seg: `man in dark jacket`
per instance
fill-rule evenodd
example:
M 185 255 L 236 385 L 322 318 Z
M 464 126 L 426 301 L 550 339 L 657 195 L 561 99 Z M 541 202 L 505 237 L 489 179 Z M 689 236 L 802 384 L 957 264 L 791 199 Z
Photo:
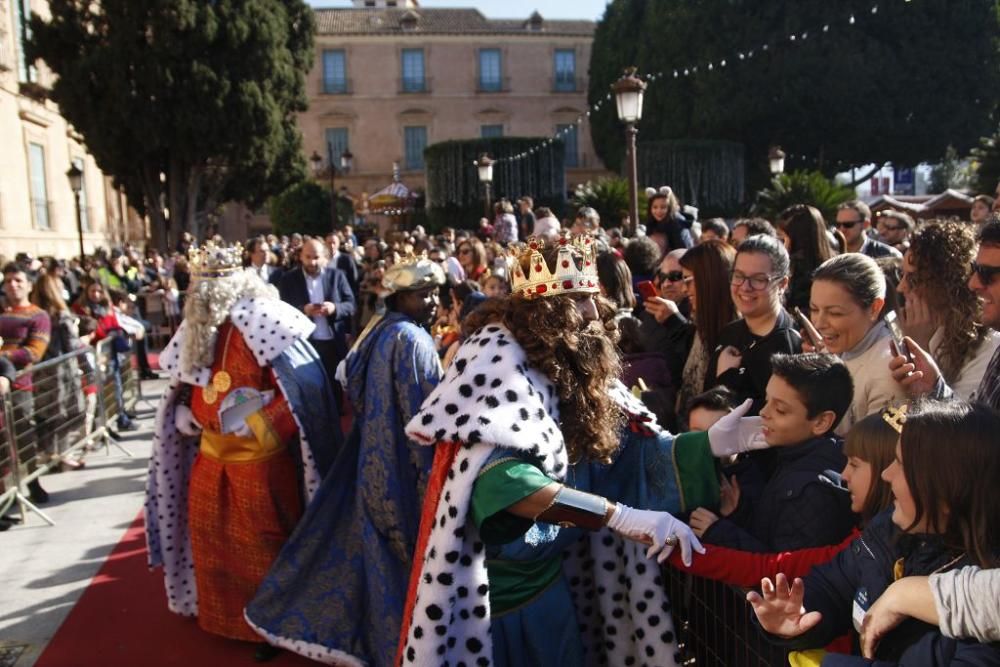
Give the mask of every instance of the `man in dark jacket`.
M 339 406 L 342 394 L 339 383 L 334 382 L 335 371 L 338 364 L 348 354 L 347 336 L 356 307 L 354 297 L 346 278 L 336 267 L 328 266 L 327 248 L 321 240 L 311 239 L 303 244 L 300 256 L 301 268 L 287 271 L 282 276 L 279 283 L 279 293 L 282 300 L 301 310 L 316 323 L 316 328 L 309 340 L 321 358 L 328 375 L 333 383 Z

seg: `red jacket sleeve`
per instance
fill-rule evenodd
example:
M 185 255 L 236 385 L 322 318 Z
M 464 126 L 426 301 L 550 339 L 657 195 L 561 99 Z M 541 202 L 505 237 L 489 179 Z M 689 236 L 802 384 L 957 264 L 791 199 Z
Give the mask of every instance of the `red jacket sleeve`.
M 840 552 L 848 547 L 853 540 L 861 535 L 855 528 L 840 544 L 776 553 L 753 553 L 705 544 L 706 554 L 693 554 L 692 566 L 685 567 L 678 548 L 669 557 L 670 564 L 680 571 L 736 586 L 757 587 L 764 577 L 774 578 L 779 571 L 792 578 L 805 576 L 813 566 L 829 562 Z

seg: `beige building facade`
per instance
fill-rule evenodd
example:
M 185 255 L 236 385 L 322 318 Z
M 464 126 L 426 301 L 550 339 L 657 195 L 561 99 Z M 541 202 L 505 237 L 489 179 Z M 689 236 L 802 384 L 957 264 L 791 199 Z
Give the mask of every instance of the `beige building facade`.
M 587 73 L 595 23 L 591 21 L 552 21 L 535 14 L 520 20 L 487 19 L 476 9 L 434 9 L 421 7 L 415 2 L 356 0 L 353 8 L 317 10 L 316 60 L 307 80 L 310 107 L 299 119 L 306 159 L 316 153 L 326 168 L 331 157 L 338 167 L 346 148 L 354 156 L 350 171 L 335 174 L 337 191 L 345 187 L 352 196 L 375 193 L 392 182 L 395 166 L 401 181 L 412 190 L 426 187 L 422 148 L 442 141 L 492 136 L 550 136 L 571 126 L 567 136 L 567 187 L 607 173 L 594 151 L 586 124 L 574 125 L 587 108 Z M 532 193 L 502 193 L 513 196 Z
M 81 217 L 85 252 L 90 253 L 96 248 L 119 244 L 131 235 L 143 236 L 143 223 L 134 216 L 129 230 L 129 211 L 123 197 L 99 169 L 79 136 L 60 114 L 57 106 L 46 98 L 46 91 L 53 83 L 53 76 L 41 62 L 32 64 L 24 59 L 23 42 L 27 18 L 32 11 L 47 17 L 49 5 L 43 0 L 1 0 L 0 5 L 0 258 L 11 259 L 19 252 L 68 258 L 79 255 L 79 238 L 74 194 L 66 174 L 73 163 L 84 172 L 81 194 Z

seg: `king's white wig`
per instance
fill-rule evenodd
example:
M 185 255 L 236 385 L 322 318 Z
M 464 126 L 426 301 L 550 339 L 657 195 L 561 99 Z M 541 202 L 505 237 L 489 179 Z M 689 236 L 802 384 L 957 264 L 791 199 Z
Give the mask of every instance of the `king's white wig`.
M 233 305 L 242 298 L 261 298 L 278 299 L 277 289 L 263 281 L 257 273 L 239 270 L 223 277 L 196 280 L 191 286 L 186 297 L 184 316 L 186 324 L 186 334 L 181 351 L 180 362 L 182 371 L 188 373 L 200 367 L 209 368 L 214 360 L 214 353 L 219 327 L 228 319 Z

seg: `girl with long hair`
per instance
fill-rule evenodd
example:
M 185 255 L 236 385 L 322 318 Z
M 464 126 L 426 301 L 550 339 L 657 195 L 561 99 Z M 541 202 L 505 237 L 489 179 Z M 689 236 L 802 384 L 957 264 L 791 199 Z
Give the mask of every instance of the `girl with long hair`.
M 680 248 L 691 248 L 695 244 L 685 217 L 681 214 L 679 201 L 669 186 L 664 186 L 657 190 L 653 188 L 646 188 L 647 200 L 646 235 L 655 241 L 661 250 L 661 254 Z
M 900 577 L 944 572 L 970 565 L 994 569 L 1000 562 L 1000 502 L 996 497 L 993 481 L 1000 478 L 1000 446 L 995 435 L 1000 429 L 1000 416 L 988 407 L 976 404 L 927 402 L 907 410 L 894 410 L 886 421 L 900 432 L 894 458 L 880 475 L 890 486 L 894 505 L 874 518 L 858 539 L 827 564 L 815 568 L 803 579 L 795 579 L 791 586 L 785 574 L 761 580 L 762 595 L 753 591 L 747 596 L 763 629 L 773 642 L 798 649 L 818 647 L 852 628 L 859 632 L 866 611 L 891 583 Z M 878 664 L 995 664 L 1000 658 L 1000 647 L 944 637 L 936 627 L 911 618 L 883 636 L 873 654 Z M 871 664 L 859 658 L 842 660 L 836 665 Z
M 812 273 L 816 268 L 836 254 L 830 244 L 826 224 L 819 210 L 810 205 L 797 205 L 783 211 L 778 220 L 779 233 L 784 236 L 786 248 L 790 257 L 790 284 L 785 296 L 785 306 L 790 310 L 796 307 L 808 312 Z

